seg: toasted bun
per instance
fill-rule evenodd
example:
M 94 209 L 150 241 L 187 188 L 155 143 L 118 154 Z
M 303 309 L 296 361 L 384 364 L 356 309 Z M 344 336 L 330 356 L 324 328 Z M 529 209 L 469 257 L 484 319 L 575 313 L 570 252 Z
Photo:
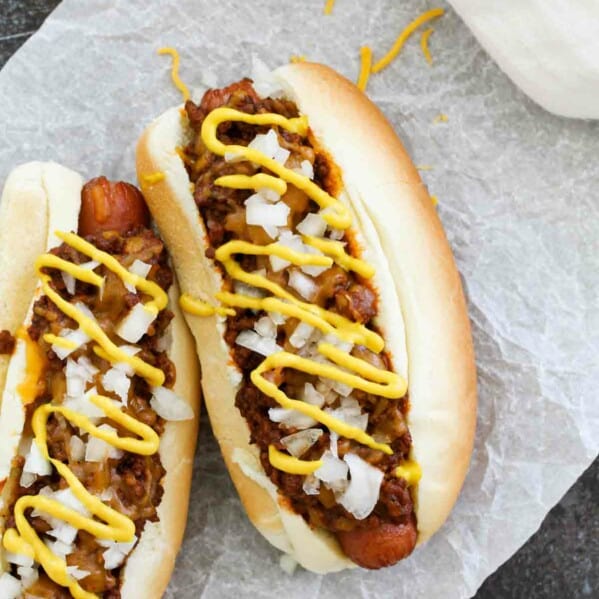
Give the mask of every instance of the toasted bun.
M 394 369 L 408 378 L 410 398 L 409 426 L 413 439 L 413 452 L 423 471 L 417 494 L 418 543 L 426 541 L 446 520 L 465 478 L 472 449 L 476 414 L 475 368 L 470 330 L 460 279 L 444 231 L 418 173 L 390 124 L 370 100 L 347 80 L 323 65 L 299 62 L 274 71 L 287 94 L 307 117 L 318 142 L 341 168 L 345 190 L 340 196 L 351 208 L 363 256 L 377 268 L 374 283 L 380 297 L 378 322 L 394 361 Z M 241 380 L 223 339 L 224 323 L 219 317 L 202 318 L 186 315 L 196 340 L 203 372 L 203 389 L 212 425 L 234 482 L 251 521 L 272 544 L 294 557 L 303 566 L 316 572 L 330 572 L 354 565 L 342 552 L 335 539 L 324 530 L 311 530 L 302 518 L 291 511 L 263 471 L 255 447 L 249 444 L 249 427 L 233 403 Z M 205 258 L 206 233 L 191 194 L 187 173 L 175 149 L 187 143 L 190 134 L 176 107 L 152 122 L 138 143 L 137 168 L 140 181 L 146 173 L 162 171 L 166 178 L 144 190 L 149 207 L 170 250 L 183 291 L 204 300 L 215 301 L 215 293 L 221 289 L 221 278 L 211 261 Z
M 40 294 L 40 288 L 33 264 L 37 256 L 61 243 L 54 235 L 55 230 L 77 230 L 83 180 L 78 174 L 57 164 L 36 162 L 23 165 L 15 169 L 7 179 L 0 208 L 0 264 L 11 270 L 1 272 L 0 287 L 2 305 L 7 306 L 10 312 L 2 315 L 1 327 L 14 331 L 22 325 L 27 326 L 31 323 L 33 304 Z M 195 416 L 192 420 L 166 423 L 159 450 L 162 464 L 166 471 L 163 483 L 164 493 L 158 509 L 159 522 L 147 523 L 137 545 L 128 558 L 124 569 L 121 593 L 124 598 L 142 597 L 161 598 L 171 575 L 184 532 L 198 424 L 200 395 L 199 372 L 193 341 L 178 306 L 179 291 L 176 281 L 169 291 L 169 308 L 176 314 L 171 324 L 169 356 L 179 373 L 173 390 L 193 408 Z M 0 412 L 0 489 L 9 489 L 11 463 L 18 450 L 24 423 L 24 413 L 17 387 L 24 379 L 26 366 L 24 342 L 18 338 L 15 351 L 8 361 L 2 385 Z M 28 240 L 22 252 L 21 239 Z M 13 289 L 10 274 L 17 283 Z M 1 573 L 5 564 L 0 564 Z M 3 552 L 0 546 L 0 559 Z

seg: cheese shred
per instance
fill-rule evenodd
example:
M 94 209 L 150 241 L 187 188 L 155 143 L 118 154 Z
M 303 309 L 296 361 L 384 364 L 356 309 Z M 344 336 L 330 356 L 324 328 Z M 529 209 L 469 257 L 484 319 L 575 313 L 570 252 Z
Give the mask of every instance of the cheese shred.
M 433 61 L 431 53 L 428 44 L 429 39 L 434 30 L 433 28 L 429 28 L 422 32 L 420 40 L 421 49 L 424 56 L 428 64 L 432 66 Z
M 332 13 L 335 2 L 335 0 L 326 0 L 325 6 L 323 11 L 325 15 L 331 15 Z
M 409 38 L 419 27 L 428 22 L 443 15 L 445 10 L 441 8 L 435 8 L 424 13 L 411 22 L 401 33 L 388 53 L 375 64 L 372 69 L 372 73 L 377 73 L 385 68 L 395 59 L 402 49 L 404 45 Z
M 172 58 L 172 63 L 171 76 L 173 83 L 182 93 L 184 102 L 187 102 L 190 98 L 190 92 L 187 86 L 181 81 L 179 74 L 179 69 L 180 59 L 178 51 L 174 48 L 170 47 L 163 47 L 157 50 L 159 55 L 169 54 Z
M 360 50 L 361 67 L 357 83 L 358 88 L 362 91 L 365 91 L 367 86 L 370 75 L 372 62 L 372 49 L 368 46 L 362 46 Z

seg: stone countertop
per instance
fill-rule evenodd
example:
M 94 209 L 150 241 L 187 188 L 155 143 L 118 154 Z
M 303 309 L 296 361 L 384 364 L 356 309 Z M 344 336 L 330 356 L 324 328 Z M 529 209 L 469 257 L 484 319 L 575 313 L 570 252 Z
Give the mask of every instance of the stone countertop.
M 486 581 L 476 594 L 476 599 L 545 599 L 599 597 L 599 460 L 596 460 L 559 503 L 547 516 L 539 530 L 520 550 Z M 48 14 L 59 4 L 59 0 L 0 0 L 0 69 L 10 57 L 39 27 Z

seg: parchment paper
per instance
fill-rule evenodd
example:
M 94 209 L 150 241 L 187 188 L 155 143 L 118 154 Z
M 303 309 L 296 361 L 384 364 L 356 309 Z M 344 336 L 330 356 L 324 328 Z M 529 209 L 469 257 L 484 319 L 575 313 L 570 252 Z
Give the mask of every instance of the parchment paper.
M 467 597 L 536 530 L 545 515 L 592 460 L 598 451 L 599 247 L 599 124 L 561 119 L 544 112 L 519 92 L 488 58 L 452 11 L 436 23 L 430 43 L 435 66 L 425 64 L 415 37 L 392 67 L 371 79 L 369 93 L 396 126 L 418 164 L 433 166 L 421 174 L 439 201 L 439 210 L 466 284 L 477 352 L 480 403 L 476 446 L 470 473 L 458 504 L 442 531 L 404 563 L 380 572 L 357 571 L 322 577 L 298 570 L 292 578 L 278 568 L 279 554 L 256 533 L 245 517 L 204 417 L 197 459 L 187 535 L 167 596 L 180 598 L 265 597 L 380 597 L 443 598 Z M 134 177 L 134 145 L 146 122 L 181 98 L 170 84 L 168 58 L 155 56 L 159 45 L 176 45 L 182 53 L 182 78 L 197 88 L 215 77 L 222 85 L 249 73 L 252 52 L 274 67 L 296 53 L 327 63 L 353 79 L 358 71 L 358 46 L 368 42 L 380 58 L 406 23 L 431 5 L 423 0 L 338 1 L 331 17 L 322 16 L 323 1 L 167 0 L 160 1 L 66 0 L 0 73 L 0 180 L 15 164 L 32 159 L 55 159 L 90 176 Z M 448 122 L 432 122 L 440 112 L 448 115 Z

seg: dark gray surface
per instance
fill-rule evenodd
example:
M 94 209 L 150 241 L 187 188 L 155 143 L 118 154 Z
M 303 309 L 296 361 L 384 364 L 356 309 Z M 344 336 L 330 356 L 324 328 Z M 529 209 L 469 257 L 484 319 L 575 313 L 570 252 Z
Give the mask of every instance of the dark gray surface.
M 538 531 L 523 548 L 486 581 L 477 594 L 476 599 L 530 598 L 570 598 L 599 596 L 599 460 L 596 460 L 556 507 L 549 514 Z M 0 68 L 41 24 L 47 15 L 59 2 L 55 0 L 0 0 Z

